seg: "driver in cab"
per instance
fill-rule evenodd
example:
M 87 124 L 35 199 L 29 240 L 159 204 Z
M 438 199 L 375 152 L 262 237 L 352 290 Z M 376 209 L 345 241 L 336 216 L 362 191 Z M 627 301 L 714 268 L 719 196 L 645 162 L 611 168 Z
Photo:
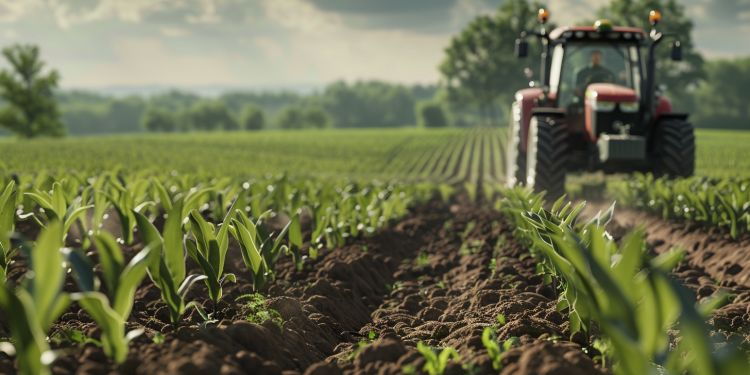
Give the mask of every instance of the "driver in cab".
M 586 66 L 576 69 L 574 73 L 576 88 L 575 92 L 577 96 L 582 96 L 587 86 L 592 83 L 615 83 L 615 77 L 613 73 L 607 69 L 601 66 L 602 58 L 603 57 L 602 52 L 598 50 L 595 50 L 590 53 L 590 63 Z

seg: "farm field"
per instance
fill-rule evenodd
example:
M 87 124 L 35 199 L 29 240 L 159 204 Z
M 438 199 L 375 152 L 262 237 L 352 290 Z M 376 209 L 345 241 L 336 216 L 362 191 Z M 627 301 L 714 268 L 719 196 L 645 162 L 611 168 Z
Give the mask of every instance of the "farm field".
M 6 283 L 0 290 L 0 336 L 15 347 L 15 352 L 0 344 L 0 373 L 53 374 L 369 374 L 643 374 L 658 368 L 668 374 L 739 374 L 746 370 L 750 348 L 750 255 L 750 180 L 710 181 L 701 177 L 673 182 L 653 181 L 644 176 L 607 182 L 619 205 L 598 201 L 578 206 L 516 189 L 502 189 L 504 130 L 350 131 L 241 134 L 227 141 L 213 134 L 123 138 L 114 145 L 102 138 L 0 143 L 0 263 Z M 740 132 L 698 132 L 699 168 L 714 170 L 712 177 L 745 176 L 740 169 L 718 168 L 722 156 L 743 152 Z M 59 358 L 50 366 L 39 354 L 48 351 Z M 328 147 L 333 155 L 309 153 Z M 254 162 L 253 152 L 268 154 Z M 246 149 L 229 150 L 247 142 Z
M 120 166 L 132 171 L 147 169 L 160 172 L 202 173 L 217 177 L 246 177 L 285 172 L 310 176 L 377 178 L 392 178 L 446 182 L 470 181 L 503 182 L 504 154 L 506 127 L 495 130 L 433 129 L 333 130 L 315 131 L 236 133 L 229 137 L 224 133 L 189 134 L 73 138 L 60 140 L 45 139 L 17 142 L 0 139 L 0 168 L 18 172 L 58 169 L 100 171 Z M 715 178 L 750 177 L 750 132 L 697 129 L 696 133 L 697 151 L 696 174 Z

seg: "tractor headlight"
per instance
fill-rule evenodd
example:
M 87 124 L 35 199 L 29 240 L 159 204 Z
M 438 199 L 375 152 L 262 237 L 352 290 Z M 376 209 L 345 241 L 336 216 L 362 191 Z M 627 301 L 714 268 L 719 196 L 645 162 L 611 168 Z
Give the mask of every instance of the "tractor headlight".
M 638 112 L 639 108 L 639 103 L 637 102 L 622 102 L 624 103 L 620 103 L 620 108 L 622 112 L 627 113 L 633 113 Z
M 599 101 L 591 101 L 591 106 L 592 110 L 599 112 L 610 112 L 614 110 L 616 106 L 617 102 Z

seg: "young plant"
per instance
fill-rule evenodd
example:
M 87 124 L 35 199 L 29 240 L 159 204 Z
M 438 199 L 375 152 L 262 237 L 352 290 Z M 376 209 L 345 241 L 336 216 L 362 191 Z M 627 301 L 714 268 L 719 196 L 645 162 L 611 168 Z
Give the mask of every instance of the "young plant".
M 68 205 L 65 194 L 61 185 L 59 182 L 54 182 L 52 190 L 52 195 L 45 191 L 35 190 L 35 192 L 23 194 L 34 200 L 43 210 L 48 222 L 57 220 L 63 223 L 63 238 L 65 238 L 70 227 L 75 221 L 89 209 L 95 206 L 82 206 L 80 197 L 73 200 L 72 204 Z M 44 225 L 33 213 L 26 216 L 31 216 L 40 226 L 44 227 Z
M 7 317 L 20 372 L 24 374 L 50 374 L 49 367 L 61 352 L 51 351 L 47 338 L 50 326 L 70 304 L 71 300 L 70 296 L 62 291 L 66 270 L 62 267 L 63 259 L 61 252 L 63 225 L 54 218 L 40 234 L 34 249 L 28 250 L 29 268 L 26 277 L 15 293 L 5 284 L 0 284 L 0 303 Z
M 186 277 L 184 235 L 182 229 L 183 198 L 179 198 L 173 205 L 169 205 L 167 211 L 167 218 L 164 225 L 163 238 L 154 226 L 145 216 L 138 212 L 133 212 L 143 242 L 154 248 L 160 255 L 154 263 L 149 264 L 147 271 L 151 279 L 160 290 L 162 299 L 166 304 L 170 312 L 170 317 L 173 328 L 177 330 L 181 318 L 186 308 L 184 298 L 191 286 L 197 281 L 207 279 L 205 275 L 191 275 Z
M 135 337 L 143 333 L 143 328 L 125 333 L 125 324 L 130 314 L 134 300 L 134 295 L 137 287 L 145 276 L 148 265 L 155 262 L 159 254 L 159 248 L 148 246 L 140 252 L 126 265 L 120 248 L 116 240 L 105 232 L 93 236 L 97 248 L 102 267 L 104 282 L 108 291 L 107 295 L 98 291 L 99 282 L 93 272 L 93 265 L 86 255 L 79 251 L 66 249 L 68 262 L 73 266 L 81 292 L 71 294 L 71 298 L 84 308 L 102 328 L 101 340 L 105 354 L 114 360 L 117 364 L 124 362 L 128 353 L 129 342 Z
M 12 257 L 18 249 L 11 245 L 10 234 L 14 231 L 15 225 L 15 213 L 17 192 L 14 181 L 10 181 L 0 198 L 0 283 L 5 283 L 6 276 Z
M 420 341 L 417 346 L 417 350 L 423 355 L 426 360 L 426 364 L 423 368 L 424 371 L 431 375 L 442 375 L 446 368 L 449 360 L 452 359 L 458 363 L 461 359 L 455 348 L 450 347 L 441 349 L 429 347 Z
M 218 302 L 222 295 L 222 283 L 226 280 L 236 282 L 235 274 L 224 274 L 224 267 L 228 245 L 229 227 L 235 213 L 234 207 L 239 199 L 236 199 L 218 230 L 212 225 L 206 222 L 198 211 L 194 209 L 189 212 L 189 220 L 191 232 L 196 240 L 186 239 L 185 243 L 188 255 L 198 263 L 206 277 L 204 281 L 208 287 L 210 297 L 213 303 L 214 311 L 218 306 Z
M 501 345 L 498 342 L 493 327 L 486 327 L 483 332 L 482 337 L 483 344 L 488 351 L 488 353 L 492 361 L 493 369 L 499 372 L 503 368 L 501 356 L 503 352 L 509 351 L 512 346 L 520 342 L 517 337 L 513 337 L 507 340 Z M 501 323 L 504 324 L 504 316 Z M 498 319 L 503 315 L 498 315 Z

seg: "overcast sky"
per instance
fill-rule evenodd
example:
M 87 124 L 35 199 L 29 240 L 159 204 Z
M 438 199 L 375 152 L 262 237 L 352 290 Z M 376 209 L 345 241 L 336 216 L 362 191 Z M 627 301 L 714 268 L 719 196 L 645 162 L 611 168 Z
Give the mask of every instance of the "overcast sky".
M 505 0 L 0 0 L 0 45 L 31 42 L 40 46 L 44 59 L 61 73 L 63 88 L 96 88 L 115 86 L 168 86 L 181 87 L 219 85 L 242 87 L 285 87 L 322 85 L 337 80 L 379 79 L 405 83 L 433 83 L 439 78 L 436 68 L 451 37 L 477 15 L 494 9 Z M 694 37 L 698 47 L 707 57 L 750 55 L 750 0 L 677 0 L 684 3 L 695 24 Z M 602 0 L 547 0 L 551 15 L 557 24 L 567 24 L 592 15 Z

